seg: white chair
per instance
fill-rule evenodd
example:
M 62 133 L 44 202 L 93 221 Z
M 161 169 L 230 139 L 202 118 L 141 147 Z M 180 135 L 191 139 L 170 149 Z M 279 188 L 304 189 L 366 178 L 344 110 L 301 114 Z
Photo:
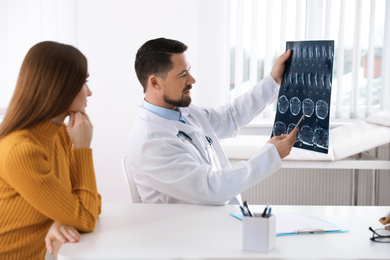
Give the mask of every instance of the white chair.
M 122 167 L 123 173 L 124 173 L 128 188 L 131 194 L 133 203 L 142 203 L 142 201 L 137 189 L 136 185 L 130 166 L 129 162 L 129 158 L 130 157 L 126 156 L 122 158 Z

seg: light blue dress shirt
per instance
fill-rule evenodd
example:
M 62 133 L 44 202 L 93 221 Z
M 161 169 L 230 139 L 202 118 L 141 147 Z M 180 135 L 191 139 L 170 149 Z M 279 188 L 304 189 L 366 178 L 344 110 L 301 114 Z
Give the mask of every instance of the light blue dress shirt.
M 179 108 L 179 111 L 172 110 L 157 106 L 147 102 L 148 101 L 143 100 L 142 107 L 150 111 L 151 112 L 156 114 L 160 116 L 169 120 L 179 121 L 183 123 L 187 123 L 186 122 L 182 117 L 182 114 Z

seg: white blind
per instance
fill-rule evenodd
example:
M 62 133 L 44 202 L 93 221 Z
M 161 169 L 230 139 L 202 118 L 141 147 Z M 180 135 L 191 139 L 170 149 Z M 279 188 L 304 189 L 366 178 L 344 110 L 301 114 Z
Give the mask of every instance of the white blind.
M 342 0 L 338 1 L 326 0 L 309 1 L 305 0 L 254 0 L 250 1 L 242 0 L 231 0 L 231 11 L 236 13 L 232 18 L 232 34 L 230 46 L 234 49 L 235 57 L 231 62 L 231 92 L 230 98 L 233 99 L 265 75 L 269 73 L 275 60 L 285 49 L 286 41 L 303 40 L 335 40 L 335 53 L 332 96 L 331 115 L 334 119 L 354 119 L 363 118 L 371 113 L 379 110 L 390 109 L 390 63 L 390 0 Z M 271 119 L 274 115 L 275 105 L 270 111 L 264 113 L 261 117 Z M 249 38 L 250 44 L 244 44 Z

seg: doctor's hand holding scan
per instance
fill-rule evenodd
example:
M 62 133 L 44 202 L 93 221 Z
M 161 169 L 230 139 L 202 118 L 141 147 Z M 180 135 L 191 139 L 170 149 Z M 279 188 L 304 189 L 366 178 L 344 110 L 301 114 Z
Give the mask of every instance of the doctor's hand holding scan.
M 291 50 L 287 50 L 287 51 L 279 56 L 275 62 L 275 63 L 270 73 L 274 80 L 280 85 L 282 81 L 283 76 L 285 69 L 285 62 L 287 61 L 291 54 Z
M 281 159 L 282 159 L 289 155 L 292 148 L 295 143 L 296 138 L 298 130 L 298 128 L 296 128 L 287 135 L 275 136 L 271 138 L 268 142 L 274 145 L 275 145 L 276 149 L 277 149 Z M 285 68 L 285 62 L 287 61 L 291 54 L 291 50 L 287 50 L 286 52 L 279 56 L 274 65 L 272 69 L 270 74 L 279 85 L 281 84 Z
M 179 41 L 163 38 L 148 40 L 138 49 L 135 60 L 135 71 L 145 94 L 144 100 L 140 100 L 137 116 L 128 137 L 128 146 L 129 168 L 134 178 L 138 192 L 143 203 L 186 203 L 210 205 L 238 204 L 241 200 L 240 193 L 270 176 L 281 167 L 281 158 L 287 156 L 295 141 L 294 131 L 289 135 L 273 138 L 260 149 L 257 154 L 248 160 L 239 162 L 232 167 L 222 148 L 220 140 L 237 136 L 240 128 L 247 124 L 270 104 L 276 100 L 285 66 L 285 61 L 289 58 L 291 50 L 283 54 L 276 60 L 273 70 L 250 90 L 236 98 L 233 102 L 217 108 L 196 106 L 192 103 L 190 91 L 197 81 L 190 72 L 191 64 L 187 56 L 188 46 Z
M 298 132 L 298 128 L 295 128 L 287 135 L 274 136 L 267 142 L 274 145 L 278 151 L 280 158 L 282 159 L 289 155 L 292 148 L 295 143 L 296 137 Z

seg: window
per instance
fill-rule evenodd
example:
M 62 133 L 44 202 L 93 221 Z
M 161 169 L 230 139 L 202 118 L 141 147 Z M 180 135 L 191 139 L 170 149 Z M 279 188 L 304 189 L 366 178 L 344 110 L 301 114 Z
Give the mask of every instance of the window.
M 258 82 L 263 76 L 269 73 L 276 58 L 285 51 L 286 41 L 305 40 L 335 40 L 335 54 L 333 76 L 331 114 L 332 120 L 361 119 L 373 112 L 390 108 L 390 79 L 388 73 L 383 73 L 390 70 L 390 1 L 380 0 L 361 1 L 347 0 L 336 1 L 326 0 L 311 1 L 307 0 L 281 0 L 253 1 L 231 0 L 231 39 L 230 100 Z M 273 120 L 276 103 L 270 108 L 261 115 L 258 120 L 266 119 Z

